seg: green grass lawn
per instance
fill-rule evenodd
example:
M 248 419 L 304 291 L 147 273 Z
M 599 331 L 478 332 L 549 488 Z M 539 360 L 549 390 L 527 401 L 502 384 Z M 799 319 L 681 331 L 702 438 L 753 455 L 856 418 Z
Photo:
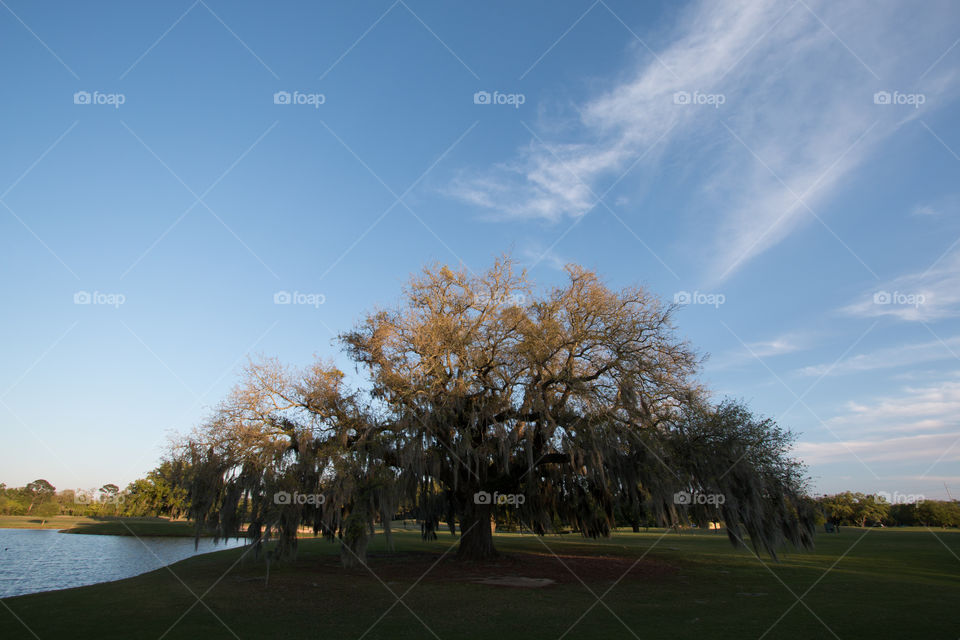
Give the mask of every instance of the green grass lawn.
M 845 528 L 840 535 L 819 534 L 814 552 L 785 554 L 778 564 L 731 547 L 722 533 L 619 533 L 609 540 L 591 541 L 570 535 L 541 538 L 499 533 L 495 542 L 506 558 L 492 565 L 459 565 L 450 555 L 440 558 L 456 542 L 448 533 L 427 544 L 413 530 L 395 532 L 396 553 L 387 553 L 381 535 L 370 546 L 369 569 L 341 569 L 335 544 L 322 540 L 302 540 L 297 561 L 271 566 L 268 583 L 266 565 L 238 548 L 196 557 L 141 576 L 117 582 L 6 599 L 0 609 L 0 626 L 4 638 L 40 638 L 67 635 L 80 638 L 391 638 L 608 638 L 699 637 L 722 638 L 957 638 L 960 633 L 960 532 Z M 554 578 L 552 586 L 532 589 L 477 584 L 479 577 L 511 575 Z M 643 553 L 646 557 L 620 578 Z
M 67 533 L 115 535 L 158 536 L 194 536 L 194 528 L 191 523 L 184 521 L 174 521 L 164 518 L 92 517 L 70 516 L 56 516 L 49 518 L 29 516 L 0 516 L 0 528 L 59 529 Z
M 0 528 L 33 529 L 67 529 L 82 524 L 96 522 L 91 518 L 80 516 L 55 516 L 51 517 L 29 516 L 12 516 L 0 515 Z
M 160 536 L 193 537 L 195 532 L 193 523 L 185 521 L 173 521 L 163 518 L 111 518 L 81 523 L 67 530 L 66 533 L 87 534 L 112 535 Z

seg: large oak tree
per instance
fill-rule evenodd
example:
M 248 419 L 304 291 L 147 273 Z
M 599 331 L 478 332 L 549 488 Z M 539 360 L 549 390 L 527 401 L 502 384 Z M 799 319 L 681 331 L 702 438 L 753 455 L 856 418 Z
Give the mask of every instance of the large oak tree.
M 278 530 L 282 549 L 294 549 L 296 529 L 303 521 L 344 541 L 346 563 L 362 557 L 367 533 L 378 516 L 386 527 L 401 500 L 416 506 L 426 536 L 434 536 L 439 520 L 460 524 L 460 558 L 485 559 L 495 555 L 490 523 L 497 510 L 508 510 L 522 525 L 544 534 L 561 522 L 589 536 L 609 535 L 616 513 L 645 513 L 668 523 L 725 521 L 731 540 L 774 553 L 786 541 L 806 547 L 812 540 L 812 513 L 804 497 L 802 469 L 787 456 L 791 435 L 735 401 L 712 405 L 695 378 L 699 359 L 689 345 L 675 336 L 671 308 L 643 288 L 610 289 L 592 272 L 570 265 L 564 284 L 538 293 L 509 259 L 500 259 L 484 274 L 435 265 L 412 278 L 397 305 L 371 312 L 340 339 L 351 359 L 363 368 L 368 381 L 361 391 L 345 389 L 343 373 L 324 362 L 298 373 L 269 360 L 250 365 L 244 380 L 211 420 L 183 444 L 196 471 L 191 492 L 192 510 L 199 522 L 214 521 L 229 535 L 246 518 L 251 537 Z M 276 501 L 277 492 L 322 496 L 323 500 L 301 503 Z

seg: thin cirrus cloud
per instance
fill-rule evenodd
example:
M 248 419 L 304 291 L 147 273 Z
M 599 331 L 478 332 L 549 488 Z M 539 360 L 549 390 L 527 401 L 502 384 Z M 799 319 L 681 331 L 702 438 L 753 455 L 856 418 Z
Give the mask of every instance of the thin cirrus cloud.
M 935 430 L 950 427 L 956 436 L 960 437 L 956 427 L 960 414 L 960 381 L 948 380 L 926 386 L 912 386 L 902 389 L 898 395 L 880 398 L 866 403 L 851 402 L 847 404 L 847 413 L 829 419 L 826 423 L 838 431 L 851 429 L 859 433 L 868 431 L 909 430 Z
M 960 194 L 951 193 L 933 200 L 920 202 L 913 207 L 910 212 L 911 216 L 926 217 L 941 216 L 945 214 L 956 216 L 958 211 L 960 211 Z
M 802 368 L 798 373 L 808 376 L 832 376 L 861 373 L 882 369 L 896 368 L 901 369 L 917 365 L 956 358 L 960 360 L 960 335 L 927 341 L 881 348 L 869 353 L 863 353 L 848 357 L 834 363 L 823 363 Z
M 792 450 L 806 464 L 812 465 L 843 461 L 855 463 L 858 459 L 863 462 L 929 462 L 933 461 L 954 462 L 960 459 L 960 447 L 956 446 L 957 433 L 936 433 L 872 439 L 860 438 L 845 440 L 829 440 L 822 442 L 800 442 Z
M 505 219 L 542 219 L 555 222 L 588 214 L 613 182 L 638 166 L 655 173 L 655 161 L 670 155 L 698 180 L 692 189 L 663 194 L 681 210 L 710 212 L 703 224 L 712 246 L 702 266 L 720 282 L 787 237 L 792 230 L 821 216 L 816 208 L 885 138 L 921 113 L 919 108 L 873 104 L 875 91 L 917 86 L 922 75 L 926 109 L 933 108 L 950 88 L 948 67 L 927 69 L 941 52 L 891 49 L 901 28 L 922 29 L 931 43 L 945 28 L 934 9 L 922 14 L 912 6 L 865 4 L 857 11 L 844 4 L 796 1 L 700 2 L 687 11 L 668 44 L 653 55 L 642 49 L 624 81 L 577 105 L 573 138 L 546 127 L 513 157 L 485 170 L 462 174 L 447 188 L 450 194 Z M 677 92 L 723 95 L 723 105 L 675 104 Z
M 802 337 L 797 334 L 788 334 L 770 340 L 753 343 L 749 345 L 751 352 L 758 357 L 771 357 L 791 353 L 805 349 L 807 344 L 806 338 Z
M 708 361 L 709 368 L 713 370 L 723 370 L 756 363 L 758 358 L 762 360 L 788 354 L 800 352 L 810 348 L 812 341 L 812 334 L 801 332 L 789 332 L 764 340 L 749 343 L 738 349 L 730 351 Z
M 957 417 L 960 410 L 960 381 L 951 380 L 924 387 L 907 387 L 896 394 L 864 403 L 848 403 L 845 412 L 827 420 L 826 424 L 835 437 L 832 441 L 798 443 L 794 451 L 810 464 L 820 464 L 852 458 L 854 453 L 861 461 L 913 461 L 925 463 L 931 469 L 941 462 L 953 462 L 960 459 L 960 422 Z
M 844 314 L 859 317 L 875 317 L 890 316 L 904 321 L 925 322 L 960 317 L 960 252 L 952 251 L 944 255 L 926 270 L 898 277 L 864 294 L 856 302 L 841 309 Z
M 524 249 L 522 253 L 523 263 L 529 265 L 543 264 L 555 270 L 562 271 L 568 263 L 573 261 L 564 258 L 551 249 L 538 244 L 531 244 Z

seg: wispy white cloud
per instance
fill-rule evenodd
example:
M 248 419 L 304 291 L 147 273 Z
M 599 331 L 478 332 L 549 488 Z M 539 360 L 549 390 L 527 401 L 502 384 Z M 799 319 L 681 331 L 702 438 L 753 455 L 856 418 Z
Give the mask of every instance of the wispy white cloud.
M 809 464 L 819 464 L 856 457 L 867 463 L 875 461 L 924 462 L 930 465 L 943 461 L 952 462 L 960 460 L 960 381 L 950 380 L 938 384 L 921 387 L 906 387 L 896 394 L 861 402 L 849 402 L 843 412 L 827 420 L 825 424 L 836 437 L 820 442 L 799 442 L 794 452 Z
M 940 216 L 946 213 L 954 215 L 960 210 L 960 197 L 954 193 L 931 201 L 927 201 L 919 203 L 911 210 L 910 214 L 914 216 L 927 217 Z
M 748 345 L 752 353 L 761 358 L 770 357 L 796 352 L 807 348 L 808 342 L 807 337 L 796 333 L 791 333 L 779 336 L 767 341 L 761 341 L 752 343 Z
M 724 353 L 710 359 L 708 363 L 709 369 L 722 370 L 751 363 L 758 364 L 756 358 L 765 359 L 802 351 L 809 349 L 812 343 L 812 335 L 805 332 L 789 332 L 766 339 L 749 343 L 744 347 Z
M 956 437 L 960 439 L 960 430 L 954 428 L 960 425 L 960 381 L 947 381 L 933 386 L 919 387 L 907 387 L 897 396 L 881 398 L 866 404 L 851 402 L 847 405 L 847 413 L 832 418 L 826 423 L 835 430 L 847 430 L 852 429 L 859 433 L 867 431 L 886 431 L 897 430 L 910 431 L 923 430 L 928 431 L 951 428 Z
M 844 440 L 829 440 L 821 442 L 798 442 L 792 452 L 806 464 L 814 465 L 847 460 L 853 464 L 858 464 L 858 460 L 868 464 L 872 462 L 926 462 L 932 465 L 946 450 L 950 452 L 940 460 L 949 462 L 960 461 L 960 445 L 954 446 L 958 437 L 956 433 L 936 433 L 872 439 L 860 438 Z
M 951 379 L 960 379 L 960 370 L 946 371 L 946 372 L 939 368 L 932 368 L 924 369 L 913 368 L 891 375 L 891 379 L 902 381 L 915 383 L 920 382 L 941 381 Z
M 906 321 L 930 322 L 943 319 L 960 317 L 960 246 L 938 260 L 932 267 L 924 271 L 908 274 L 886 282 L 865 293 L 856 302 L 840 310 L 847 315 L 862 317 L 890 316 Z
M 869 353 L 863 353 L 848 357 L 836 363 L 824 363 L 805 367 L 800 370 L 801 374 L 811 376 L 840 375 L 867 372 L 880 369 L 901 368 L 955 358 L 960 354 L 960 336 L 951 336 L 942 340 L 936 339 L 928 341 L 881 348 Z
M 929 63 L 919 46 L 892 54 L 901 26 L 925 30 L 932 42 L 945 28 L 934 9 L 924 13 L 905 5 L 864 3 L 859 9 L 827 2 L 749 1 L 719 3 L 705 0 L 696 4 L 682 17 L 669 45 L 653 56 L 642 50 L 626 79 L 579 105 L 576 134 L 542 131 L 512 159 L 487 170 L 459 176 L 449 191 L 466 201 L 508 218 L 540 218 L 554 221 L 581 216 L 591 210 L 610 183 L 638 162 L 649 170 L 655 160 L 671 152 L 686 170 L 704 176 L 678 200 L 677 209 L 710 211 L 704 218 L 703 233 L 711 246 L 701 266 L 720 281 L 779 242 L 802 223 L 808 223 L 824 197 L 850 174 L 886 136 L 922 112 L 916 109 L 872 103 L 876 90 L 914 87 Z M 925 91 L 949 92 L 947 64 L 933 68 L 923 81 Z M 721 95 L 725 103 L 716 109 L 706 104 L 675 104 L 678 91 L 694 95 Z M 924 109 L 936 108 L 937 95 L 927 95 Z
M 556 270 L 563 270 L 566 264 L 573 262 L 562 257 L 551 248 L 545 248 L 539 244 L 532 244 L 525 247 L 522 251 L 522 258 L 524 266 L 531 266 L 539 264 L 544 264 Z

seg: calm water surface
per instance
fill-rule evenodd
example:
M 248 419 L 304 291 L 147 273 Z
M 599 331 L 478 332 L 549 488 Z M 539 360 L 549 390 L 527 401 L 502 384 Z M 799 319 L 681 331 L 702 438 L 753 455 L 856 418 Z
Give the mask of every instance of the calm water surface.
M 243 545 L 243 541 L 221 541 L 217 546 L 209 539 L 200 541 L 199 549 L 195 551 L 193 538 L 146 537 L 140 538 L 124 536 L 67 534 L 50 530 L 0 529 L 0 598 L 43 591 L 73 587 L 127 578 L 156 569 L 194 555 Z

